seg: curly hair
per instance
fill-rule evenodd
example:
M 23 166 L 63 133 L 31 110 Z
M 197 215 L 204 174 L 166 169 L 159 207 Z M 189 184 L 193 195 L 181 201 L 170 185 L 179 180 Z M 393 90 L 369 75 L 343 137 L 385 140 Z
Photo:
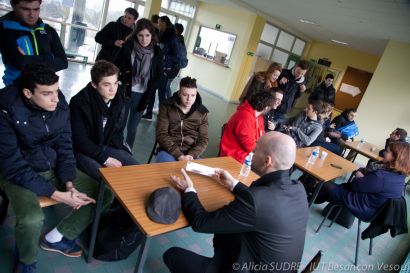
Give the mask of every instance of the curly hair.
M 274 103 L 276 98 L 275 96 L 275 92 L 266 91 L 262 91 L 254 94 L 248 99 L 249 104 L 251 105 L 254 110 L 259 111 L 259 112 L 264 110 L 264 108 L 268 106 L 272 106 Z

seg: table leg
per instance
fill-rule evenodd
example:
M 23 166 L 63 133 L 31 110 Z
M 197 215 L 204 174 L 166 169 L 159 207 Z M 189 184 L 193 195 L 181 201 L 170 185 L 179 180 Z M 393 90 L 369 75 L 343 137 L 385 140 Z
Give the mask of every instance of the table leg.
M 150 237 L 147 237 L 145 234 L 144 237 L 141 243 L 140 247 L 136 264 L 134 273 L 143 273 L 143 269 L 148 252 L 150 241 Z
M 311 199 L 309 202 L 308 207 L 312 207 L 311 206 L 314 202 L 318 195 L 324 183 L 325 182 L 319 182 L 319 183 L 316 187 Z
M 95 214 L 92 229 L 89 247 L 88 255 L 87 259 L 87 263 L 89 263 L 92 261 L 96 238 L 98 225 L 102 210 L 103 198 L 104 200 L 105 183 L 101 177 L 99 185 L 99 189 L 96 202 Z

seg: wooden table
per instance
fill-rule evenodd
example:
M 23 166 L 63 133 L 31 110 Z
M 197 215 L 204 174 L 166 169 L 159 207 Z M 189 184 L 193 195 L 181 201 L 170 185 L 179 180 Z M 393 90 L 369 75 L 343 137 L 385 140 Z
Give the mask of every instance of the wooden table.
M 378 161 L 382 160 L 382 157 L 379 156 L 380 148 L 370 143 L 366 142 L 362 143 L 359 141 L 355 141 L 351 142 L 347 141 L 344 144 L 345 147 L 350 149 L 357 153 L 354 155 L 353 162 L 356 158 L 358 153 L 368 158 L 373 160 Z
M 101 168 L 100 172 L 103 178 L 104 183 L 100 184 L 100 193 L 105 183 L 109 187 L 128 212 L 145 236 L 140 247 L 135 272 L 142 272 L 149 246 L 149 242 L 151 237 L 180 229 L 189 226 L 188 222 L 182 213 L 178 219 L 174 224 L 166 225 L 153 222 L 147 216 L 145 207 L 150 194 L 156 189 L 163 187 L 171 186 L 169 177 L 172 173 L 181 176 L 180 169 L 186 166 L 186 162 L 176 162 L 160 163 L 129 166 L 118 168 Z M 233 194 L 210 177 L 189 173 L 193 182 L 199 198 L 204 208 L 210 211 L 217 209 L 227 204 L 234 199 Z M 198 163 L 212 167 L 222 168 L 230 172 L 234 177 L 239 178 L 239 172 L 242 165 L 230 157 L 214 158 L 204 159 L 193 161 Z M 241 181 L 248 185 L 259 177 L 252 172 L 247 178 Z M 97 211 L 95 221 L 98 221 L 101 211 Z M 97 206 L 102 198 L 99 194 Z M 92 240 L 95 240 L 95 236 L 92 236 Z M 90 252 L 94 250 L 90 248 Z
M 297 149 L 296 155 L 295 166 L 304 172 L 314 177 L 318 181 L 320 182 L 316 188 L 310 201 L 308 206 L 311 206 L 315 200 L 324 182 L 327 182 L 335 179 L 347 173 L 358 169 L 357 165 L 341 157 L 322 147 L 318 147 L 320 151 L 319 156 L 313 164 L 307 162 L 312 152 L 316 147 L 308 147 L 306 148 L 301 148 Z M 324 160 L 320 158 L 322 151 L 324 151 L 328 153 L 327 157 Z M 331 166 L 331 164 L 342 167 L 341 169 Z

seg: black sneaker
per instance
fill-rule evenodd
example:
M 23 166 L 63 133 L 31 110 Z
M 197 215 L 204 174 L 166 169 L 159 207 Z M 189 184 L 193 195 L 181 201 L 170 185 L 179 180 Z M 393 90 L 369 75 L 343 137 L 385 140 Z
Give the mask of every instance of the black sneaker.
M 82 253 L 82 249 L 75 243 L 75 240 L 69 240 L 63 237 L 61 241 L 55 243 L 51 243 L 46 240 L 44 236 L 43 236 L 40 242 L 40 247 L 43 249 L 48 251 L 57 252 L 64 255 L 64 256 L 71 257 L 81 257 Z
M 152 114 L 145 114 L 140 118 L 148 121 L 152 121 Z

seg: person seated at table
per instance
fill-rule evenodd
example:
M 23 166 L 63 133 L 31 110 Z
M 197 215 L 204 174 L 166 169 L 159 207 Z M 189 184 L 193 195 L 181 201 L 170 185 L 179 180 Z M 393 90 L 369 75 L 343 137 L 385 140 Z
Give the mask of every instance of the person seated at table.
M 273 90 L 271 89 L 279 86 L 277 80 L 281 73 L 282 69 L 282 65 L 275 62 L 270 65 L 266 71 L 256 73 L 249 81 L 241 95 L 239 99 L 241 103 L 242 103 L 249 99 L 252 95 L 261 91 L 266 91 Z
M 255 148 L 257 141 L 265 132 L 264 127 L 264 115 L 272 109 L 276 109 L 280 105 L 283 95 L 281 91 L 277 90 L 276 92 L 267 91 L 263 91 L 256 93 L 243 103 L 237 107 L 237 110 L 231 117 L 224 127 L 219 147 L 219 156 L 230 156 L 242 163 L 247 155 Z
M 98 191 L 98 183 L 88 176 L 77 170 L 72 148 L 69 108 L 63 94 L 59 90 L 59 78 L 50 67 L 38 64 L 27 64 L 23 70 L 17 84 L 5 88 L 0 91 L 0 189 L 6 193 L 15 214 L 15 228 L 16 264 L 14 272 L 36 272 L 39 240 L 44 220 L 44 215 L 39 203 L 39 197 L 44 196 L 65 204 L 72 208 L 69 214 L 53 229 L 40 239 L 40 248 L 59 253 L 69 257 L 81 257 L 82 251 L 75 240 L 87 227 L 93 219 L 94 209 L 93 203 Z M 103 202 L 103 209 L 109 205 L 111 195 L 107 193 Z
M 373 170 L 367 169 L 364 174 L 361 169 L 355 172 L 355 178 L 351 183 L 337 184 L 330 182 L 324 184 L 315 203 L 322 203 L 326 201 L 345 206 L 351 213 L 360 219 L 368 221 L 388 199 L 395 198 L 400 198 L 403 192 L 405 177 L 410 174 L 410 143 L 394 142 L 389 145 L 385 153 L 381 164 L 373 168 Z
M 281 130 L 286 133 L 290 135 L 295 141 L 298 147 L 304 147 L 309 146 L 315 141 L 322 131 L 322 126 L 321 122 L 319 118 L 319 114 L 323 111 L 323 101 L 312 101 L 307 107 L 296 116 L 287 121 L 285 125 L 282 126 Z
M 236 180 L 228 171 L 220 169 L 215 170 L 215 179 L 236 196 L 233 202 L 213 211 L 207 211 L 202 205 L 195 190 L 195 185 L 185 171 L 181 169 L 183 177 L 171 176 L 172 182 L 177 188 L 184 192 L 182 196 L 182 211 L 195 232 L 213 233 L 214 256 L 210 258 L 179 247 L 173 247 L 167 250 L 163 256 L 164 261 L 172 273 L 183 272 L 187 273 L 206 272 L 255 272 L 246 267 L 252 264 L 259 265 L 263 268 L 269 268 L 271 264 L 282 265 L 296 265 L 300 263 L 304 246 L 308 215 L 308 209 L 305 192 L 301 184 L 290 179 L 289 171 L 295 162 L 296 152 L 296 146 L 293 138 L 278 132 L 268 132 L 258 140 L 252 161 L 252 170 L 261 177 L 252 183 L 249 187 Z M 272 272 L 297 272 L 297 266 L 289 270 L 272 270 Z M 266 269 L 259 272 L 267 272 Z
M 125 142 L 123 134 L 127 120 L 129 109 L 129 100 L 125 98 L 124 92 L 118 82 L 119 70 L 114 64 L 102 60 L 96 62 L 91 71 L 91 81 L 77 94 L 71 99 L 70 104 L 72 135 L 76 160 L 79 169 L 95 179 L 100 179 L 99 168 L 103 167 L 118 167 L 137 164 L 127 143 Z
M 323 105 L 322 113 L 319 114 L 319 119 L 322 124 L 322 130 L 318 137 L 317 138 L 310 146 L 319 146 L 323 147 L 332 152 L 338 155 L 342 153 L 343 149 L 342 147 L 336 144 L 331 142 L 329 136 L 331 133 L 331 129 L 335 128 L 334 127 L 334 123 L 332 126 L 330 123 L 330 113 L 331 115 L 333 109 L 333 105 L 330 103 L 324 102 Z
M 385 148 L 379 152 L 379 156 L 383 157 L 386 150 L 390 143 L 397 142 L 406 142 L 407 135 L 407 131 L 404 129 L 400 128 L 396 128 L 390 135 L 388 139 L 386 139 L 385 146 Z
M 345 110 L 341 113 L 341 114 L 333 119 L 331 123 L 331 127 L 332 129 L 328 131 L 329 137 L 330 135 L 331 142 L 336 144 L 339 145 L 343 152 L 344 147 L 344 143 L 347 141 L 353 141 L 353 138 L 347 138 L 341 134 L 340 130 L 339 129 L 341 128 L 349 125 L 355 123 L 354 119 L 357 117 L 357 110 L 353 108 L 349 108 Z M 352 150 L 351 149 L 346 157 L 347 160 L 353 160 L 354 157 L 356 153 Z
M 156 139 L 158 143 L 156 162 L 185 161 L 196 159 L 204 152 L 208 144 L 208 109 L 202 104 L 202 100 L 197 90 L 196 78 L 184 77 L 180 82 L 180 86 L 178 91 L 174 93 L 172 97 L 163 102 L 160 107 L 157 119 L 156 132 Z

